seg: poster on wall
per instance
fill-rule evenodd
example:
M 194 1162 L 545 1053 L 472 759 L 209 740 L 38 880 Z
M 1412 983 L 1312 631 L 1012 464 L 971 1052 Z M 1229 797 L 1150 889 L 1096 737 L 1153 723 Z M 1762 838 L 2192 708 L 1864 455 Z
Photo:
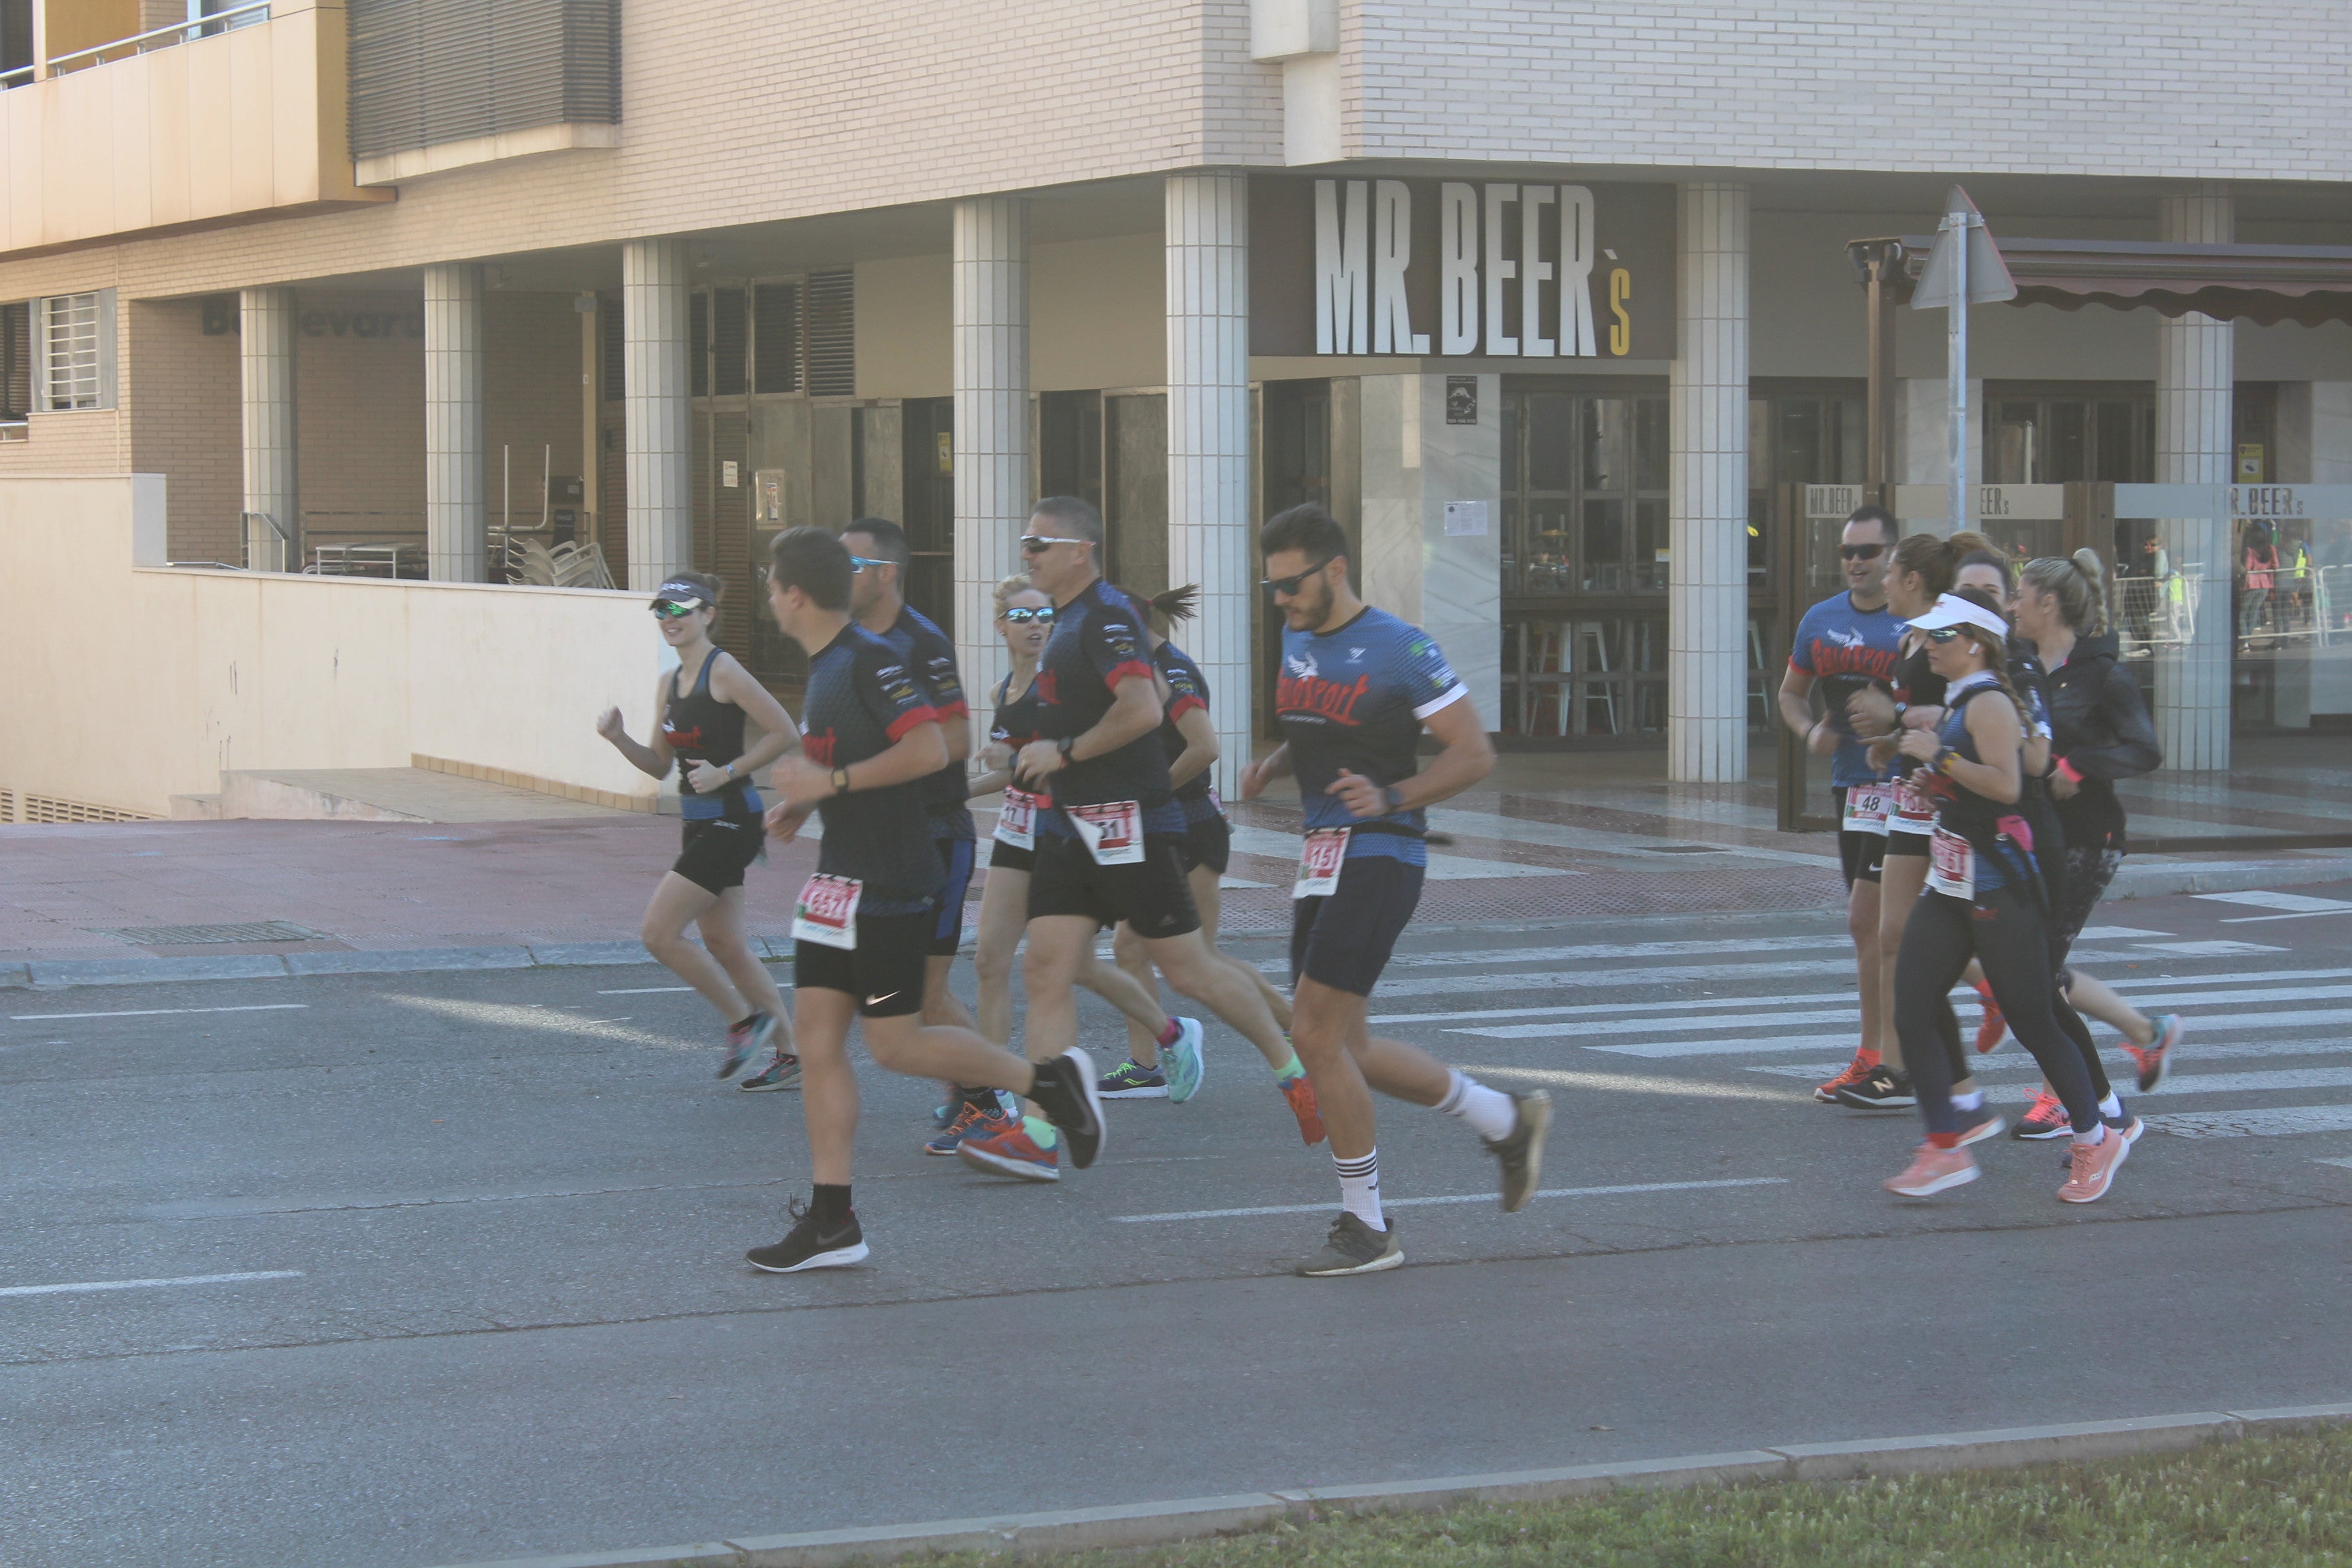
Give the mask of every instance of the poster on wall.
M 1251 181 L 1251 353 L 1270 356 L 1499 358 L 1567 362 L 1672 359 L 1675 350 L 1675 193 L 1669 185 L 1254 175 Z

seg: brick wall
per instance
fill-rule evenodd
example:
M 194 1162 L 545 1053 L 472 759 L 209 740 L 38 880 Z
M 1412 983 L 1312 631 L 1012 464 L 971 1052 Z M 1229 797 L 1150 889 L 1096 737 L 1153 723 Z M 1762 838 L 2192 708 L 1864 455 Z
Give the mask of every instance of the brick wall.
M 421 542 L 425 532 L 424 371 L 421 294 L 405 292 L 345 293 L 305 289 L 297 300 L 296 361 L 299 485 L 307 536 L 310 539 L 405 537 Z
M 216 329 L 236 317 L 234 297 L 222 300 L 133 301 L 127 305 L 122 381 L 132 391 L 126 412 L 131 471 L 165 474 L 169 558 L 242 563 L 241 372 L 237 335 Z

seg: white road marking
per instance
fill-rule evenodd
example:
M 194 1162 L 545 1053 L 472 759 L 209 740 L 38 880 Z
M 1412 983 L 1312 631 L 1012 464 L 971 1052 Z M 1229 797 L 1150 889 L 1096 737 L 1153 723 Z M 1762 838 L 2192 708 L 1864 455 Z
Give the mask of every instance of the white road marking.
M 2143 1118 L 2150 1129 L 2179 1137 L 2200 1139 L 2283 1136 L 2312 1132 L 2352 1131 L 2352 1104 L 2151 1115 Z
M 1768 1021 L 1738 1014 L 1719 1017 L 1614 1020 L 1607 1021 L 1578 1020 L 1568 1030 L 1549 1023 L 1445 1029 L 1445 1033 L 1504 1039 L 1540 1037 L 1549 1034 L 1578 1040 L 1595 1036 L 1673 1033 L 1679 1035 L 1751 1029 L 1760 1022 L 1812 1024 L 1859 1021 L 1859 1009 L 1843 1008 L 1771 1014 Z
M 279 1270 L 227 1273 L 201 1276 L 10 1287 L 0 1287 L 0 1297 L 98 1292 L 302 1278 L 301 1271 Z
M 2348 1169 L 2352 1169 L 2352 1158 L 2320 1158 L 2315 1162 L 2331 1165 Z
M 1584 875 L 1582 871 L 1553 867 L 1496 861 L 1432 849 L 1426 874 L 1428 880 L 1520 879 Z M 1297 835 L 1234 824 L 1231 830 L 1231 847 L 1234 852 L 1266 858 L 1295 862 L 1300 852 L 1300 838 Z
M 2176 1095 L 2240 1093 L 2352 1087 L 2352 1068 L 2315 1068 L 2256 1072 L 2171 1074 L 2159 1092 L 2168 1100 Z M 2037 1088 L 2004 1086 L 1988 1092 L 1990 1098 L 2005 1102 L 2024 1102 L 2032 1098 Z M 2128 1082 L 2117 1086 L 2128 1092 Z
M 210 1007 L 168 1008 L 11 1016 L 11 1021 L 53 1021 L 80 1018 L 105 1018 L 179 1015 L 236 1013 L 278 1010 L 307 1010 L 309 1004 L 275 1004 Z
M 1850 940 L 1841 937 L 1786 937 L 1747 940 L 1717 939 L 1629 943 L 1602 943 L 1513 949 L 1487 949 L 1396 954 L 1388 962 L 1387 970 L 1481 964 L 1530 964 L 1570 963 L 1587 960 L 1726 954 L 1758 954 L 1776 952 L 1851 951 Z M 1289 961 L 1286 958 L 1264 961 L 1256 966 L 1267 973 L 1286 973 Z
M 2270 910 L 2315 913 L 2352 910 L 2352 901 L 2300 894 L 2263 890 L 2244 890 L 2195 895 L 2201 900 Z
M 1666 1041 L 1585 1047 L 1593 1051 L 1652 1058 L 1738 1055 L 1749 1051 L 1763 1053 L 1852 1044 L 1850 1035 L 1813 1036 L 1734 1041 Z M 2232 1029 L 2282 1027 L 2352 1023 L 2352 1009 L 2326 1009 L 2237 1015 L 2229 1021 Z M 2296 1054 L 2296 1049 L 2328 1050 L 2341 1047 L 2302 1041 L 2284 1041 L 2276 1050 L 2247 1053 L 2273 1055 Z M 1504 1034 L 1497 1031 L 1448 1030 L 1452 1033 L 1476 1033 L 1487 1038 L 1539 1038 L 1544 1031 L 1530 1026 L 1518 1033 Z M 2207 1048 L 2192 1039 L 2188 1054 L 2202 1058 Z
M 1804 961 L 1792 961 L 1725 966 L 1664 965 L 1642 969 L 1625 968 L 1522 973 L 1482 972 L 1467 974 L 1420 975 L 1382 981 L 1379 994 L 1386 999 L 1475 993 L 1534 992 L 1609 986 L 1673 988 L 1693 982 L 1747 986 L 1769 984 L 1777 979 L 1833 982 L 1853 977 L 1853 965 Z
M 2290 951 L 2273 945 L 2223 940 L 2205 940 L 2137 943 L 2137 950 L 2195 957 L 2220 957 Z
M 2120 926 L 2093 926 L 2086 928 L 2078 934 L 2077 941 L 2123 940 L 2139 938 L 2156 938 L 2168 936 L 2173 933 Z
M 2296 920 L 2352 912 L 2352 905 L 2342 909 L 2319 910 L 2292 913 L 2248 917 L 2223 917 L 2220 923 L 2257 923 L 2274 921 Z
M 1536 1197 L 1584 1197 L 1786 1184 L 1788 1178 L 1745 1178 L 1541 1190 Z M 1332 1204 L 1322 1203 L 1113 1216 L 1118 1223 L 1148 1223 L 1331 1212 Z M 1383 1208 L 1495 1203 L 1497 1196 L 1490 1193 L 1383 1200 Z
M 704 1043 L 607 1023 L 565 1017 L 562 1011 L 535 1005 L 498 1004 L 428 996 L 389 994 L 386 1001 L 470 1023 L 500 1027 L 515 1027 L 609 1040 L 619 1043 L 670 1049 L 699 1049 Z
M 1571 1089 L 1654 1094 L 1673 1097 L 1736 1100 L 1787 1104 L 1807 1101 L 1811 1096 L 1795 1090 L 1772 1090 L 1729 1081 L 1648 1076 L 1629 1073 L 1580 1071 L 1488 1064 L 1467 1067 L 1463 1069 L 1484 1078 L 1511 1079 Z
M 604 995 L 616 995 L 688 993 L 693 989 L 689 986 L 662 986 L 656 987 L 600 990 L 594 994 Z

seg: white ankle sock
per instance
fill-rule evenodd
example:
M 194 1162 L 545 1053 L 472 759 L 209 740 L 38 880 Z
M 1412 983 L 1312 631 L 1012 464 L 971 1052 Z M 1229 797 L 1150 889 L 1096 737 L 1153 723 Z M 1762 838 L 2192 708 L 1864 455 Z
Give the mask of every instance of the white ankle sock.
M 1965 1111 L 1973 1111 L 1981 1108 L 1984 1101 L 1982 1090 L 1971 1090 L 1964 1093 L 1957 1093 L 1950 1096 L 1950 1101 L 1955 1109 Z
M 1487 1088 L 1456 1069 L 1451 1069 L 1451 1089 L 1438 1108 L 1444 1113 L 1465 1121 L 1483 1139 L 1493 1143 L 1509 1136 L 1517 1124 L 1517 1111 L 1515 1102 L 1508 1096 Z
M 1347 1159 L 1333 1155 L 1339 1179 L 1344 1209 L 1375 1230 L 1385 1231 L 1386 1227 L 1379 1190 L 1378 1156 L 1376 1148 L 1359 1159 Z
M 2123 1115 L 2123 1107 L 2119 1096 L 2111 1090 L 2107 1096 L 2099 1102 L 2098 1110 L 2103 1117 L 2116 1118 Z
M 2095 1122 L 2087 1136 L 2079 1128 L 2073 1131 L 2073 1140 L 2075 1144 L 2097 1147 L 2105 1142 L 2109 1131 L 2104 1121 Z

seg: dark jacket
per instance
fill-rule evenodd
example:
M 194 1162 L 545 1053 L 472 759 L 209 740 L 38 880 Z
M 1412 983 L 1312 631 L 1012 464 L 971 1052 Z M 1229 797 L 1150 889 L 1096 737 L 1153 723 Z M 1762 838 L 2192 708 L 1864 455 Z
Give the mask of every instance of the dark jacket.
M 2075 848 L 2124 848 L 2126 816 L 2113 788 L 2114 781 L 2147 773 L 2161 764 L 2162 755 L 2136 679 L 2116 662 L 2111 638 L 2081 639 L 2065 663 L 2046 677 L 2053 739 L 2052 754 L 2082 779 L 2076 795 L 2055 803 L 2068 845 Z

